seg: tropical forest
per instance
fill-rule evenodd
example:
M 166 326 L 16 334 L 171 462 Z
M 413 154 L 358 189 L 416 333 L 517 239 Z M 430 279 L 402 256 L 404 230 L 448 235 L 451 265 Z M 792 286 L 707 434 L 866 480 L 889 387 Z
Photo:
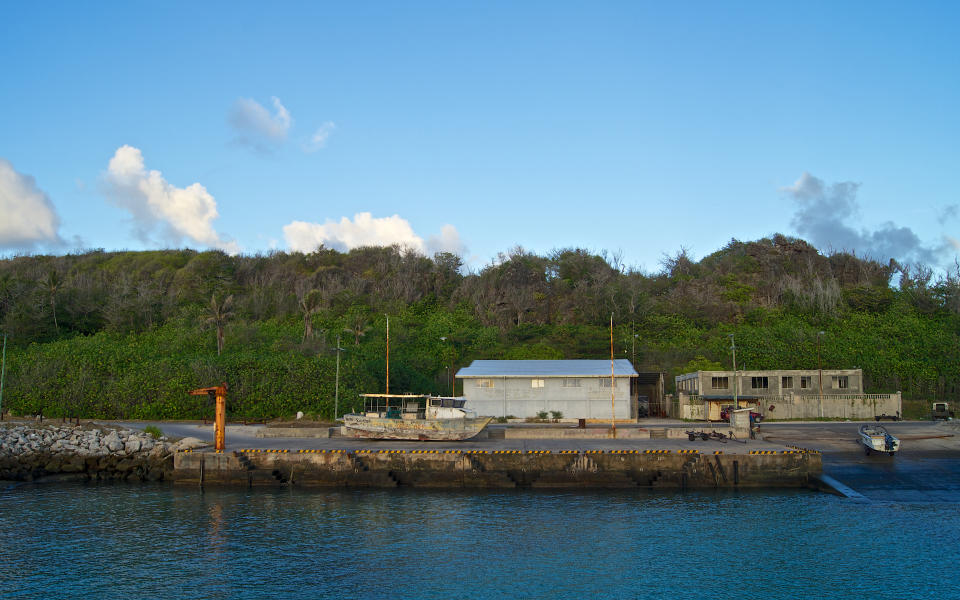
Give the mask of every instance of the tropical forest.
M 668 394 L 676 374 L 701 369 L 732 369 L 732 343 L 736 345 L 737 369 L 861 368 L 867 393 L 902 392 L 905 401 L 957 400 L 960 395 L 960 271 L 872 260 L 843 252 L 823 253 L 801 239 L 776 235 L 756 241 L 733 241 L 697 262 L 684 249 L 664 255 L 655 273 L 627 267 L 620 255 L 575 248 L 558 249 L 542 255 L 514 247 L 481 268 L 467 268 L 459 256 L 442 252 L 430 257 L 397 247 L 363 247 L 344 252 L 323 248 L 308 254 L 282 252 L 231 256 L 217 250 L 87 251 L 63 255 L 23 255 L 0 260 L 0 330 L 5 340 L 0 411 L 15 415 L 42 415 L 53 418 L 196 419 L 213 414 L 206 397 L 188 395 L 191 389 L 227 383 L 229 419 L 271 419 L 301 412 L 323 420 L 361 406 L 359 394 L 385 391 L 388 349 L 391 393 L 460 394 L 456 371 L 477 359 L 609 359 L 611 319 L 614 356 L 630 360 L 639 371 L 665 372 Z

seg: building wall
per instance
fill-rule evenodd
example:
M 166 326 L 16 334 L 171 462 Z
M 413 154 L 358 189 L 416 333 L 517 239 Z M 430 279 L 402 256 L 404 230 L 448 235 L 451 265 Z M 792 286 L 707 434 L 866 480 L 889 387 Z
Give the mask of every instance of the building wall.
M 840 419 L 871 420 L 880 415 L 900 415 L 902 411 L 902 395 L 898 392 L 894 394 L 850 394 L 798 395 L 763 397 L 758 400 L 738 401 L 740 407 L 749 407 L 759 412 L 767 419 L 778 420 L 828 418 Z M 730 405 L 732 401 L 712 400 L 703 396 L 691 395 L 681 392 L 667 403 L 670 417 L 697 420 L 709 420 L 714 413 L 714 420 L 719 419 L 719 405 Z
M 463 378 L 463 394 L 466 401 L 466 408 L 484 416 L 502 417 L 511 415 L 519 418 L 536 417 L 539 411 L 561 411 L 564 418 L 609 420 L 613 411 L 617 420 L 631 419 L 630 377 L 615 377 L 615 409 L 611 409 L 611 388 L 601 386 L 601 380 L 609 381 L 609 377 L 579 377 L 580 387 L 565 387 L 563 383 L 566 378 L 554 377 L 535 378 L 530 377 L 495 378 Z M 543 381 L 543 387 L 534 387 L 531 382 L 535 379 Z M 492 382 L 493 387 L 480 387 L 480 381 Z
M 738 371 L 739 388 L 738 395 L 754 396 L 820 395 L 820 370 L 759 370 L 757 371 Z M 734 371 L 700 371 L 676 377 L 676 393 L 698 394 L 704 397 L 717 396 L 727 397 L 734 395 Z M 823 394 L 863 394 L 861 369 L 823 369 Z M 756 388 L 752 386 L 754 377 L 767 377 L 768 388 Z M 714 378 L 727 378 L 727 387 L 713 388 Z M 835 378 L 846 378 L 847 388 L 838 387 Z M 792 387 L 786 387 L 782 385 L 784 377 L 792 378 Z M 802 377 L 809 377 L 809 387 L 801 388 Z

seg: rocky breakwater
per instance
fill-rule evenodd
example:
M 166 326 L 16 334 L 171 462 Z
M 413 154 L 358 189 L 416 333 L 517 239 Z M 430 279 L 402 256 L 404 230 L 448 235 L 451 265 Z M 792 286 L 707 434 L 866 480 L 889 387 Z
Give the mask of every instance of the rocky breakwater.
M 183 441 L 175 444 L 164 437 L 156 439 L 144 432 L 92 424 L 80 426 L 34 425 L 22 423 L 0 424 L 0 480 L 35 481 L 46 479 L 158 481 L 170 477 L 173 467 L 173 453 L 183 447 Z

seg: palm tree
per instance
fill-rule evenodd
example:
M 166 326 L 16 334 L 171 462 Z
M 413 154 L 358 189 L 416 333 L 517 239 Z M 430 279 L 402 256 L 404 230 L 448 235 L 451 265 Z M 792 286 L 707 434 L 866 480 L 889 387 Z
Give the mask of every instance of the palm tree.
M 222 303 L 218 304 L 215 293 L 213 295 L 211 301 L 209 312 L 206 322 L 214 325 L 216 329 L 218 357 L 221 353 L 224 345 L 224 329 L 227 321 L 233 317 L 233 296 L 231 295 L 224 299 Z
M 348 327 L 344 328 L 344 331 L 351 333 L 355 336 L 355 345 L 359 345 L 360 336 L 365 336 L 365 333 L 370 329 L 370 325 L 368 325 L 367 316 L 365 313 L 358 309 L 359 310 L 351 310 L 347 316 Z
M 54 322 L 56 331 L 59 332 L 59 328 L 56 313 L 56 296 L 61 284 L 61 279 L 57 271 L 51 269 L 42 283 L 45 290 L 49 293 Z
M 312 336 L 313 332 L 312 316 L 321 310 L 323 297 L 320 290 L 313 289 L 308 292 L 298 294 L 298 304 L 304 318 L 304 334 L 303 339 L 305 342 L 307 338 Z

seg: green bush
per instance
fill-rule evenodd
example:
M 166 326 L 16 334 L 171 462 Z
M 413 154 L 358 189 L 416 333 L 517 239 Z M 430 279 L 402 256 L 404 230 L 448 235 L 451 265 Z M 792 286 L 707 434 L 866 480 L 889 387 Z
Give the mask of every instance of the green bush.
M 149 425 L 144 428 L 144 432 L 148 434 L 155 439 L 160 439 L 163 435 L 163 431 L 158 427 L 153 425 Z

